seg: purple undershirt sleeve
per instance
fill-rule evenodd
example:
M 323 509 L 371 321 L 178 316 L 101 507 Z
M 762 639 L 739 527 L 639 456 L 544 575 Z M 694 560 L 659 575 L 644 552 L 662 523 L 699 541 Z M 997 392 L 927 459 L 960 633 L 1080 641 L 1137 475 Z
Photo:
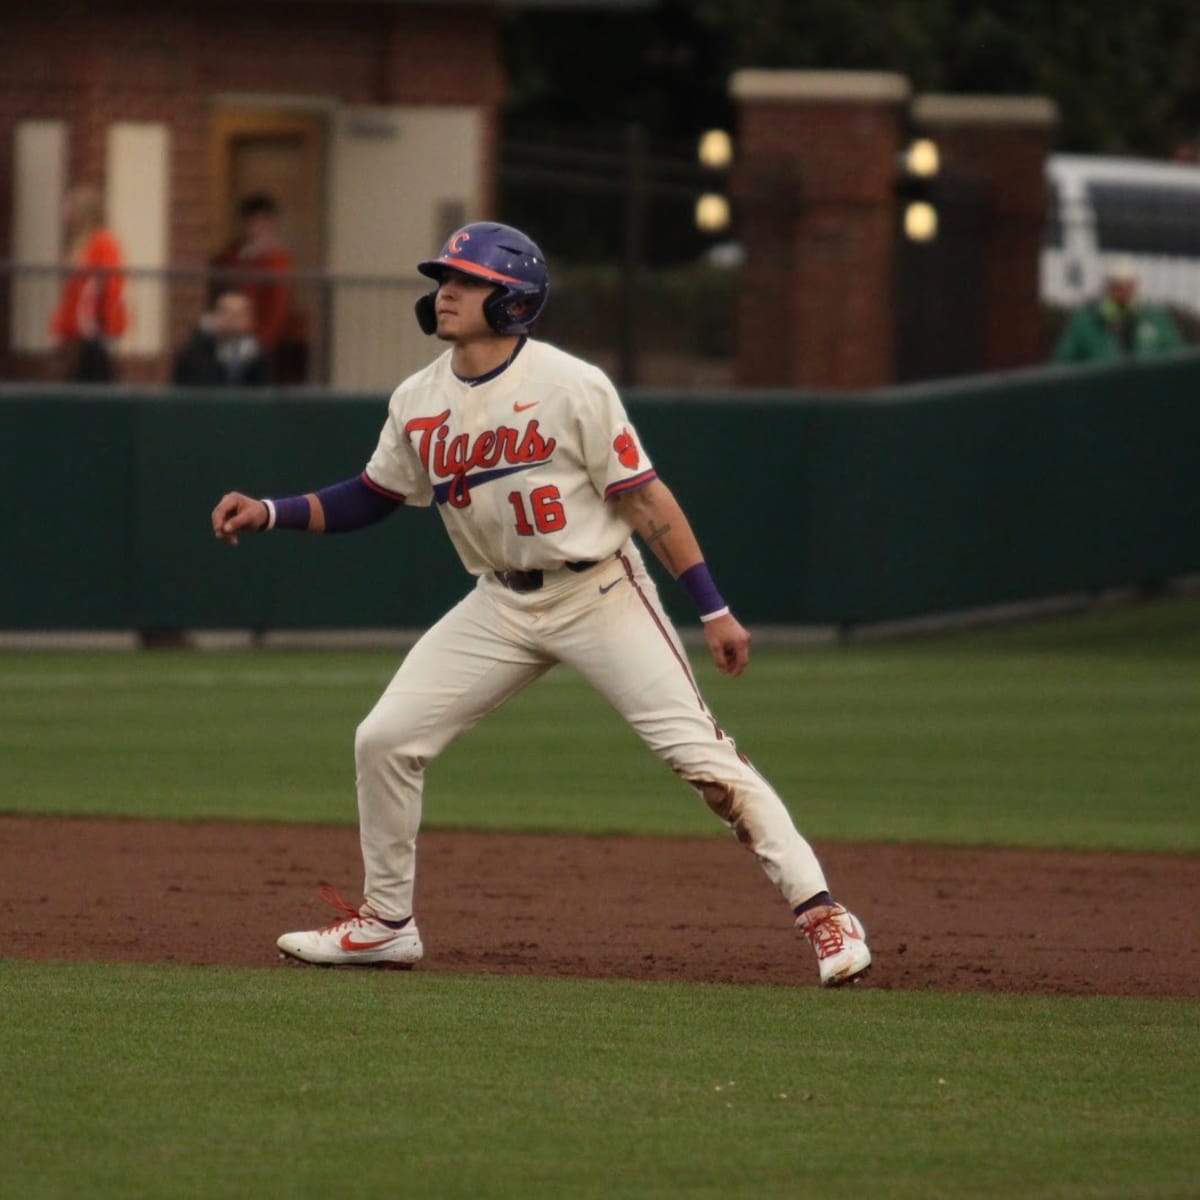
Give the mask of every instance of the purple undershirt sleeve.
M 391 515 L 403 503 L 402 499 L 387 496 L 369 486 L 360 475 L 321 489 L 315 493 L 323 508 L 325 517 L 325 531 L 329 533 L 349 532 L 372 525 Z

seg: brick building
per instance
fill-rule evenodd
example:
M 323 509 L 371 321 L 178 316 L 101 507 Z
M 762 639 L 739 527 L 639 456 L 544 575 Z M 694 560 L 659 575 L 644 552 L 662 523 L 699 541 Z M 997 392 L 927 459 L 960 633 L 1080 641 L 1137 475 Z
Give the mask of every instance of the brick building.
M 744 385 L 849 389 L 871 388 L 902 380 L 1027 366 L 1044 360 L 1046 350 L 1038 290 L 1039 262 L 1046 202 L 1044 166 L 1058 118 L 1056 107 L 1045 97 L 912 96 L 908 79 L 892 73 L 746 69 L 735 74 L 730 88 L 738 107 L 738 152 L 733 179 L 747 255 L 737 306 L 737 382 Z M 923 242 L 904 236 L 905 147 L 916 135 L 933 139 L 940 149 L 941 169 L 932 196 L 942 217 L 938 235 Z
M 132 329 L 122 341 L 123 377 L 161 380 L 168 357 L 206 302 L 200 271 L 234 231 L 239 198 L 263 190 L 276 196 L 297 269 L 299 306 L 308 322 L 319 323 L 329 357 L 322 375 L 350 388 L 379 375 L 381 363 L 365 366 L 368 354 L 386 354 L 385 375 L 398 376 L 429 354 L 411 326 L 412 295 L 402 289 L 370 290 L 371 279 L 404 279 L 453 224 L 488 213 L 492 206 L 500 108 L 506 84 L 500 56 L 498 4 L 387 0 L 172 0 L 43 0 L 8 7 L 0 50 L 0 157 L 11 177 L 0 189 L 0 257 L 45 269 L 14 273 L 0 312 L 0 375 L 35 373 L 50 351 L 46 320 L 59 279 L 48 267 L 63 259 L 59 199 L 73 184 L 94 183 L 104 194 L 107 222 L 123 243 L 131 269 Z M 363 281 L 333 301 L 319 295 L 315 275 L 325 271 Z M 301 276 L 315 273 L 307 295 Z
M 0 287 L 0 379 L 55 374 L 48 318 L 60 286 L 64 246 L 59 200 L 74 184 L 96 184 L 128 262 L 132 325 L 120 343 L 122 378 L 158 382 L 209 299 L 208 260 L 235 232 L 240 198 L 264 190 L 280 201 L 283 236 L 293 252 L 296 336 L 309 354 L 304 377 L 346 389 L 377 387 L 427 362 L 432 349 L 412 321 L 412 304 L 425 286 L 412 269 L 454 225 L 493 212 L 505 80 L 500 53 L 500 10 L 505 3 L 525 7 L 635 8 L 651 0 L 257 0 L 42 0 L 7 11 L 0 49 L 0 158 L 9 176 L 0 186 L 0 256 L 10 263 Z M 970 281 L 957 269 L 968 304 L 943 305 L 923 323 L 935 339 L 946 315 L 965 328 L 946 345 L 965 346 L 978 329 L 979 352 L 939 368 L 987 369 L 1036 361 L 1039 355 L 1036 301 L 1037 246 L 1043 202 L 1041 165 L 1053 126 L 1053 107 L 1038 99 L 910 98 L 907 79 L 885 74 L 806 71 L 742 71 L 731 81 L 740 121 L 733 177 L 739 232 L 749 257 L 736 305 L 739 384 L 859 388 L 891 382 L 904 359 L 908 289 L 898 286 L 897 264 L 915 264 L 934 300 L 949 295 L 933 255 L 903 257 L 897 238 L 896 159 L 912 130 L 923 126 L 943 143 L 947 164 L 969 180 L 988 208 L 961 253 L 944 238 L 941 262 L 966 263 L 984 257 Z

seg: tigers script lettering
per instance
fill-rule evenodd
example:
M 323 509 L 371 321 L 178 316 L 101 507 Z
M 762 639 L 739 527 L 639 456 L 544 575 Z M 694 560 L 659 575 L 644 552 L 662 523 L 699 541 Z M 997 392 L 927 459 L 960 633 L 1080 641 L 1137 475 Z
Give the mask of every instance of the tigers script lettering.
M 465 432 L 450 438 L 448 420 L 451 411 L 447 409 L 434 416 L 413 418 L 404 425 L 405 435 L 414 440 L 417 453 L 426 471 L 438 479 L 450 481 L 450 502 L 459 508 L 469 501 L 468 475 L 471 471 L 492 468 L 503 462 L 515 466 L 536 464 L 550 459 L 556 445 L 555 438 L 541 435 L 537 418 L 530 420 L 523 430 L 501 424 L 496 430 L 485 430 L 473 439 Z

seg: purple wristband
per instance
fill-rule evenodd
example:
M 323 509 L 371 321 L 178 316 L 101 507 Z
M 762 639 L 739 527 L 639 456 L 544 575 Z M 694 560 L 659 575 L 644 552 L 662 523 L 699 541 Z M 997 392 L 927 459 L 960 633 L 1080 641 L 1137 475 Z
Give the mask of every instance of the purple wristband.
M 311 512 L 310 503 L 306 496 L 295 496 L 271 501 L 275 511 L 275 519 L 272 527 L 279 529 L 307 530 L 310 524 Z
M 726 603 L 719 592 L 709 570 L 703 561 L 684 571 L 678 578 L 678 582 L 682 585 L 694 602 L 702 618 L 716 615 L 727 609 Z

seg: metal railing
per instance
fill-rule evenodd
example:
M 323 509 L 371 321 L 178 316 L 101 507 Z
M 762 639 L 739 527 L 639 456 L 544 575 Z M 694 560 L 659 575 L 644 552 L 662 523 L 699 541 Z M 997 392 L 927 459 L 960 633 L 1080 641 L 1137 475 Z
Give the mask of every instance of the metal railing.
M 118 378 L 124 382 L 165 383 L 171 379 L 174 360 L 219 290 L 249 283 L 283 284 L 288 289 L 291 317 L 286 338 L 273 351 L 273 375 L 278 385 L 328 387 L 340 391 L 387 391 L 438 355 L 443 345 L 420 333 L 412 307 L 432 285 L 425 277 L 397 278 L 298 271 L 282 277 L 274 273 L 177 268 L 153 269 L 131 267 L 120 270 L 129 328 L 112 343 Z M 724 386 L 731 380 L 734 278 L 730 272 L 702 266 L 677 270 L 643 271 L 637 293 L 631 296 L 620 266 L 556 270 L 553 301 L 538 334 L 592 360 L 621 382 L 673 386 Z M 71 268 L 0 261 L 0 379 L 15 381 L 61 378 L 63 369 L 50 330 L 51 317 Z
M 169 382 L 175 358 L 220 290 L 253 284 L 268 284 L 286 289 L 289 317 L 283 337 L 270 351 L 275 377 L 280 384 L 325 386 L 345 390 L 388 388 L 435 356 L 438 348 L 420 333 L 413 314 L 414 302 L 431 284 L 418 276 L 404 279 L 297 271 L 284 276 L 274 273 L 173 268 L 157 269 L 130 267 L 119 270 L 128 328 L 112 344 L 120 376 L 136 381 Z M 52 378 L 57 346 L 50 322 L 72 268 L 51 265 L 0 262 L 0 355 L 5 379 Z
M 678 268 L 639 271 L 634 289 L 624 266 L 560 268 L 555 272 L 554 295 L 538 334 L 597 363 L 620 383 L 700 388 L 728 386 L 732 379 L 737 270 L 694 264 Z M 442 345 L 420 333 L 413 312 L 414 302 L 432 285 L 425 279 L 296 271 L 284 277 L 292 315 L 287 336 L 274 351 L 274 376 L 279 385 L 326 387 L 343 391 L 385 392 L 436 356 Z M 1135 252 L 1146 299 L 1172 306 L 1186 340 L 1200 340 L 1200 233 L 1178 253 L 1154 253 L 1153 211 L 1132 227 L 1142 241 L 1129 249 L 1114 248 L 1090 218 L 1068 211 L 1052 212 L 1042 256 L 1042 300 L 1049 308 L 1063 312 L 1099 290 L 1103 269 L 1118 253 Z M 221 287 L 282 280 L 278 275 L 252 271 L 220 272 L 208 268 L 122 268 L 128 330 L 113 344 L 119 380 L 162 384 L 170 381 L 174 360 Z M 0 379 L 12 381 L 46 380 L 63 377 L 49 325 L 71 267 L 0 261 Z

